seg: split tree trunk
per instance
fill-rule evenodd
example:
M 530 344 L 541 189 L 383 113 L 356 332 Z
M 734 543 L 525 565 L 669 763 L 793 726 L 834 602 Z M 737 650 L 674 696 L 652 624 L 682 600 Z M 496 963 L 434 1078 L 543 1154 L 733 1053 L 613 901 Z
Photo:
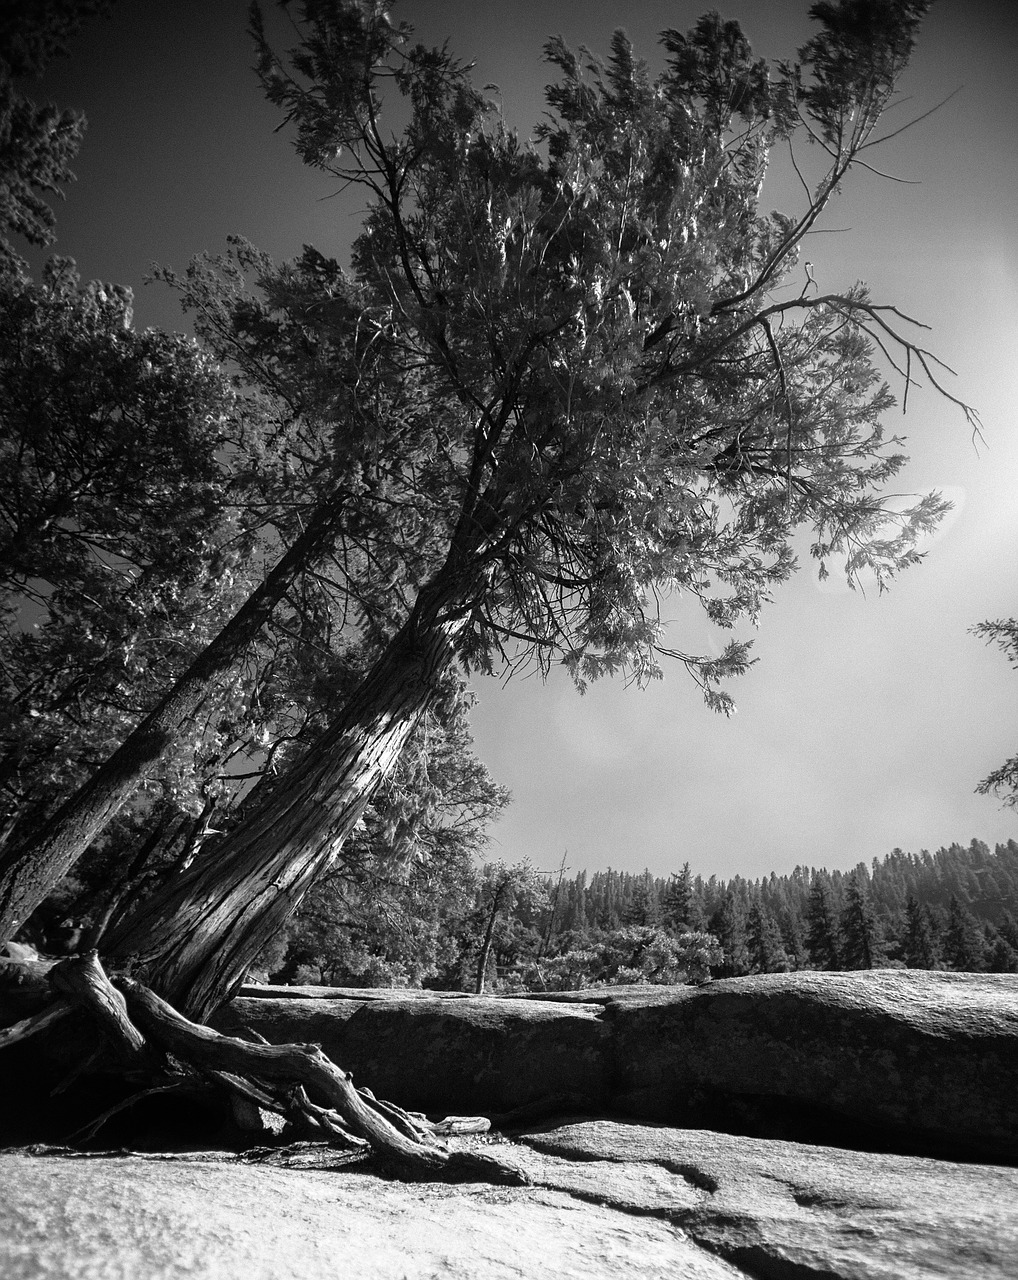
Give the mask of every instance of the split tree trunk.
M 438 582 L 423 593 L 414 614 L 367 675 L 329 731 L 288 770 L 263 800 L 254 800 L 238 827 L 206 852 L 200 860 L 111 929 L 104 939 L 103 952 L 111 960 L 131 963 L 158 992 L 195 1020 L 203 1020 L 229 995 L 261 948 L 273 937 L 316 880 L 334 863 L 344 842 L 357 823 L 379 782 L 390 772 L 417 721 L 442 695 L 444 680 L 455 661 L 454 638 L 463 620 L 441 620 L 441 588 Z
M 179 732 L 195 714 L 215 678 L 228 670 L 249 646 L 297 575 L 333 544 L 343 516 L 342 495 L 338 490 L 317 508 L 304 531 L 239 610 L 195 660 L 156 707 L 149 712 L 112 756 L 51 816 L 36 835 L 0 855 L 0 947 L 11 938 L 113 818 L 140 785 L 147 769 L 169 750 Z

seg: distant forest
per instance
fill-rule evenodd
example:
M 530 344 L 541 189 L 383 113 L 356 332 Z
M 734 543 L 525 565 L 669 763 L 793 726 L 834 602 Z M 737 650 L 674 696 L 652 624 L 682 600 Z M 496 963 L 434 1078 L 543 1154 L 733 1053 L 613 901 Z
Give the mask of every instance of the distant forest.
M 617 871 L 541 874 L 526 864 L 489 863 L 477 870 L 457 858 L 388 877 L 347 869 L 315 890 L 291 926 L 261 955 L 256 978 L 343 986 L 398 985 L 494 991 L 579 989 L 592 984 L 684 981 L 801 969 L 918 968 L 1018 973 L 1018 842 L 989 846 L 976 840 L 916 855 L 899 850 L 846 872 L 799 866 L 789 875 L 724 880 L 693 875 L 688 864 L 668 878 Z

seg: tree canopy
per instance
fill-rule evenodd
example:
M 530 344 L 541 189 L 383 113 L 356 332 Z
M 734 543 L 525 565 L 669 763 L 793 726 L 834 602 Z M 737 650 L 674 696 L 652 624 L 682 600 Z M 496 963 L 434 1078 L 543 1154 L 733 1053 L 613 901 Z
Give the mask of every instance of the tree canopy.
M 733 641 L 719 657 L 697 655 L 666 627 L 672 600 L 697 603 L 722 628 L 753 618 L 795 566 L 791 538 L 806 527 L 822 575 L 839 559 L 850 581 L 870 569 L 881 584 L 918 558 L 917 543 L 945 510 L 936 494 L 893 512 L 880 495 L 905 458 L 880 423 L 893 398 L 876 365 L 879 352 L 909 385 L 918 372 L 974 418 L 943 386 L 940 363 L 916 341 L 912 320 L 858 287 L 822 295 L 799 259 L 801 245 L 854 167 L 867 164 L 927 6 L 912 0 L 842 0 L 813 6 L 816 33 L 791 64 L 757 60 L 738 25 L 707 14 L 687 33 L 663 32 L 664 69 L 654 76 L 618 31 L 605 61 L 549 40 L 549 115 L 523 139 L 450 51 L 418 45 L 381 3 L 309 0 L 298 11 L 299 45 L 285 58 L 273 52 L 258 8 L 251 12 L 260 79 L 308 164 L 367 193 L 369 206 L 348 267 L 312 247 L 283 265 L 238 239 L 222 259 L 200 258 L 175 283 L 202 345 L 235 379 L 230 498 L 250 548 L 289 549 L 261 585 L 295 614 L 258 635 L 297 634 L 299 650 L 273 647 L 270 663 L 316 690 L 318 710 L 296 734 L 264 716 L 259 731 L 273 764 L 216 843 L 215 857 L 201 857 L 132 910 L 110 933 L 111 954 L 133 959 L 194 1011 L 210 1009 L 337 858 L 423 720 L 455 716 L 464 672 L 564 664 L 578 685 L 611 672 L 639 682 L 659 676 L 665 656 L 684 664 L 715 709 L 731 708 L 721 682 L 749 666 L 749 645 Z M 116 811 L 154 757 L 191 722 L 167 718 L 150 744 L 95 772 L 89 821 L 77 821 L 74 799 L 47 824 L 48 867 L 67 869 Z M 790 147 L 804 189 L 797 213 L 766 212 L 761 202 L 770 156 L 777 145 Z M 296 566 L 286 559 L 314 527 L 320 535 Z M 806 144 L 818 164 L 798 168 L 795 148 Z M 31 840 L 15 851 L 21 869 L 35 857 Z
M 0 281 L 0 541 L 0 705 L 0 811 L 6 824 L 34 824 L 118 743 L 184 656 L 200 644 L 231 593 L 219 559 L 238 532 L 227 493 L 228 475 L 218 458 L 233 410 L 231 390 L 215 362 L 190 339 L 131 328 L 129 290 L 96 283 L 81 287 L 71 263 L 54 259 L 39 286 L 17 276 Z
M 256 5 L 251 20 L 261 82 L 308 164 L 368 194 L 368 209 L 348 266 L 312 247 L 282 265 L 241 240 L 168 279 L 195 318 L 196 341 L 132 330 L 127 291 L 81 281 L 58 259 L 35 286 L 11 245 L 1 237 L 0 572 L 7 626 L 0 650 L 9 705 L 0 770 L 10 818 L 0 850 L 0 942 L 5 942 L 75 863 L 94 905 L 91 942 L 120 970 L 112 987 L 93 948 L 54 971 L 55 987 L 102 1018 L 127 1065 L 157 1079 L 159 1093 L 204 1080 L 336 1135 L 345 1116 L 357 1133 L 420 1171 L 462 1166 L 502 1181 L 520 1178 L 493 1159 L 437 1150 L 431 1124 L 360 1092 L 315 1046 L 256 1046 L 189 1025 L 220 1006 L 254 963 L 282 950 L 293 914 L 306 902 L 286 962 L 319 968 L 343 910 L 349 948 L 334 973 L 474 975 L 476 989 L 524 962 L 539 985 L 675 980 L 815 963 L 871 966 L 884 958 L 869 876 L 855 872 L 840 910 L 833 877 L 799 875 L 800 899 L 676 876 L 666 897 L 651 875 L 546 887 L 529 867 L 492 866 L 471 877 L 470 858 L 505 797 L 470 753 L 464 674 L 563 663 L 578 685 L 613 672 L 644 683 L 675 658 L 719 711 L 731 709 L 723 683 L 751 662 L 745 642 L 705 658 L 667 630 L 665 600 L 694 603 L 722 628 L 755 616 L 795 567 L 792 536 L 807 528 L 822 575 L 839 559 L 850 581 L 870 570 L 881 584 L 918 558 L 917 543 L 945 510 L 936 494 L 892 511 L 880 496 L 905 459 L 880 422 L 893 400 L 878 359 L 902 376 L 905 398 L 917 373 L 959 406 L 908 316 L 857 287 L 821 295 L 799 250 L 853 168 L 866 165 L 927 7 L 925 0 L 823 0 L 810 10 L 817 29 L 793 63 L 757 60 L 738 25 L 709 13 L 687 33 L 663 32 L 664 69 L 654 75 L 618 31 L 605 61 L 550 39 L 549 115 L 524 139 L 450 51 L 417 45 L 383 0 L 306 0 L 296 9 L 297 48 L 277 57 Z M 82 126 L 76 117 L 36 108 L 13 84 L 52 55 L 98 0 L 60 0 L 0 21 L 0 228 L 44 245 Z M 901 910 L 908 962 L 985 966 L 1015 967 L 1011 918 L 991 937 L 956 895 L 946 922 Z M 786 145 L 803 189 L 798 212 L 767 212 L 761 202 L 770 156 Z M 430 892 L 426 920 L 399 919 L 408 886 L 378 871 L 427 853 L 411 872 Z M 20 1039 L 67 1012 L 62 1001 L 11 1030 Z M 571 936 L 551 955 L 557 910 L 572 905 Z M 458 949 L 439 930 L 457 919 Z
M 112 0 L 49 0 L 44 4 L 7 4 L 0 12 L 0 153 L 4 178 L 0 186 L 0 271 L 23 270 L 25 265 L 9 236 L 13 233 L 35 246 L 44 247 L 52 242 L 55 218 L 46 197 L 63 195 L 63 186 L 74 179 L 70 166 L 79 149 L 86 124 L 80 113 L 36 104 L 21 88 L 23 80 L 38 77 L 53 58 L 67 53 L 68 44 L 84 19 L 94 14 L 108 12 Z
M 307 3 L 301 44 L 286 62 L 275 55 L 254 12 L 263 86 L 294 128 L 298 152 L 307 163 L 368 191 L 372 201 L 348 274 L 316 252 L 257 276 L 264 301 L 235 316 L 251 357 L 290 364 L 296 326 L 303 340 L 300 378 L 320 403 L 343 385 L 330 354 L 340 334 L 357 332 L 364 365 L 390 364 L 429 406 L 412 441 L 359 400 L 360 422 L 344 431 L 352 454 L 370 475 L 376 459 L 424 449 L 432 465 L 404 476 L 405 500 L 450 531 L 447 564 L 462 578 L 459 594 L 470 615 L 457 643 L 467 664 L 489 670 L 496 661 L 564 661 L 578 682 L 619 669 L 640 681 L 658 673 L 663 652 L 684 660 L 716 707 L 729 705 L 716 684 L 747 665 L 746 646 L 733 643 L 720 660 L 685 653 L 664 638 L 659 603 L 667 591 L 695 599 L 723 626 L 755 613 L 792 568 L 791 532 L 811 524 L 821 568 L 840 554 L 850 578 L 869 566 L 882 581 L 915 558 L 914 545 L 944 508 L 933 496 L 892 517 L 876 494 L 905 461 L 879 427 L 892 398 L 872 362 L 874 342 L 937 379 L 935 360 L 893 328 L 901 313 L 872 302 L 861 285 L 844 296 L 819 296 L 793 277 L 802 241 L 851 169 L 869 148 L 911 49 L 924 3 L 854 3 L 813 7 L 820 29 L 793 66 L 756 61 L 738 26 L 708 14 L 687 36 L 665 31 L 666 69 L 654 79 L 619 30 L 606 63 L 549 40 L 545 55 L 560 78 L 548 88 L 550 118 L 521 140 L 449 52 L 410 44 L 410 29 L 371 5 Z M 772 147 L 805 136 L 825 157 L 824 171 L 798 216 L 763 212 L 759 199 Z M 394 134 L 386 122 L 401 111 L 410 121 Z
M 352 486 L 343 458 L 282 385 L 232 386 L 208 343 L 133 326 L 130 289 L 98 282 L 82 285 L 70 259 L 52 259 L 36 284 L 13 249 L 0 260 L 0 683 L 0 933 L 19 926 L 86 849 L 89 856 L 58 894 L 54 911 L 85 915 L 97 941 L 106 912 L 195 859 L 206 839 L 228 829 L 255 777 L 272 777 L 320 733 L 392 630 L 394 580 L 374 581 L 354 529 L 339 547 Z M 449 842 L 476 848 L 485 822 L 507 799 L 472 755 L 465 719 L 470 700 L 453 691 L 445 717 L 426 722 L 366 814 L 348 855 L 355 865 L 372 856 L 403 862 Z M 0 86 L 22 105 L 25 120 L 58 119 L 54 108 L 40 113 L 10 78 L 37 73 L 97 5 L 86 2 L 8 15 L 0 21 L 5 58 Z M 71 154 L 68 131 L 41 127 L 31 148 L 11 145 L 1 155 L 10 202 L 0 203 L 0 219 L 10 232 L 42 245 L 50 234 L 47 207 L 30 228 L 14 195 L 47 186 L 51 172 Z M 84 119 L 66 112 L 75 144 L 80 140 Z M 318 573 L 322 556 L 334 552 L 328 573 Z M 358 627 L 347 626 L 347 613 L 359 606 Z

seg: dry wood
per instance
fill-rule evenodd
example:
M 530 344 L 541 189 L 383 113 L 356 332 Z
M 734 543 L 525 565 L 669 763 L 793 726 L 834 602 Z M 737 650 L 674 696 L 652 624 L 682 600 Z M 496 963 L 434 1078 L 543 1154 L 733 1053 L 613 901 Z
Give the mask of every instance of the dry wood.
M 317 1045 L 259 1045 L 221 1034 L 187 1020 L 162 999 L 133 979 L 123 978 L 118 982 L 127 999 L 131 1015 L 151 1036 L 178 1057 L 202 1069 L 224 1070 L 233 1074 L 289 1083 L 302 1083 L 307 1089 L 324 1097 L 343 1117 L 355 1134 L 368 1140 L 374 1146 L 410 1163 L 437 1169 L 443 1162 L 443 1153 L 407 1138 L 360 1097 L 348 1074 L 336 1066 Z
M 434 1127 L 422 1113 L 411 1113 L 388 1101 L 377 1099 L 370 1089 L 360 1087 L 357 1092 L 368 1102 L 369 1106 L 377 1111 L 405 1136 L 416 1142 L 444 1147 L 434 1136 Z
M 284 1113 L 287 1105 L 275 1095 L 255 1082 L 228 1072 L 213 1070 L 208 1070 L 202 1073 L 210 1082 L 232 1094 L 240 1097 L 257 1107 Z
M 152 1066 L 152 1058 L 142 1034 L 129 1018 L 124 996 L 110 984 L 94 950 L 80 956 L 68 958 L 53 967 L 49 973 L 49 980 L 52 987 L 73 1002 L 87 1009 L 96 1022 L 107 1045 L 121 1065 L 129 1069 Z
M 272 1091 L 262 1082 L 249 1079 L 229 1072 L 208 1069 L 201 1072 L 206 1079 L 226 1092 L 230 1098 L 234 1116 L 241 1128 L 256 1130 L 262 1128 L 260 1111 L 267 1110 L 284 1116 L 293 1123 L 315 1132 L 325 1132 L 333 1143 L 338 1142 L 351 1149 L 364 1150 L 371 1149 L 368 1142 L 352 1134 L 336 1111 L 313 1104 L 301 1086 L 288 1088 L 284 1097 Z M 259 1036 L 259 1043 L 270 1043 Z
M 335 1140 L 339 1140 L 352 1149 L 367 1149 L 370 1144 L 350 1132 L 335 1110 L 318 1106 L 309 1099 L 303 1087 L 299 1086 L 292 1091 L 293 1102 L 304 1116 L 326 1132 Z
M 63 997 L 59 997 L 43 1010 L 10 1026 L 0 1029 L 0 1048 L 22 1041 L 56 1023 L 73 1010 L 75 1004 Z
M 317 1044 L 258 1044 L 225 1035 L 189 1021 L 147 987 L 126 976 L 111 984 L 94 951 L 62 961 L 50 973 L 50 983 L 66 997 L 66 1009 L 80 1004 L 98 1021 L 105 1043 L 128 1071 L 165 1068 L 167 1053 L 186 1070 L 194 1072 L 251 1106 L 262 1106 L 312 1123 L 348 1146 L 370 1145 L 375 1155 L 401 1175 L 449 1177 L 523 1186 L 528 1180 L 520 1170 L 491 1157 L 471 1152 L 449 1151 L 437 1137 L 431 1122 L 355 1088 L 349 1075 L 329 1059 Z M 89 1126 L 89 1134 L 141 1097 L 187 1086 L 183 1077 L 168 1083 L 163 1082 L 113 1107 Z M 444 1133 L 479 1132 L 484 1122 L 479 1119 L 458 1120 L 454 1117 L 440 1123 Z M 55 1005 L 45 1012 L 53 1022 L 62 1013 Z M 37 1028 L 41 1014 L 27 1021 Z
M 350 1076 L 329 1059 L 317 1045 L 301 1044 L 274 1045 L 253 1043 L 220 1034 L 207 1027 L 190 1022 L 152 991 L 131 978 L 119 978 L 118 985 L 125 995 L 130 1016 L 141 1026 L 147 1036 L 178 1058 L 203 1070 L 214 1070 L 263 1081 L 298 1085 L 325 1100 L 354 1134 L 370 1143 L 376 1153 L 405 1173 L 461 1177 L 512 1185 L 524 1185 L 528 1180 L 521 1170 L 490 1157 L 469 1152 L 449 1152 L 435 1145 L 409 1137 L 366 1101 L 353 1085 Z
M 431 1131 L 437 1136 L 446 1136 L 480 1134 L 489 1132 L 492 1127 L 491 1121 L 486 1117 L 451 1116 L 431 1124 Z

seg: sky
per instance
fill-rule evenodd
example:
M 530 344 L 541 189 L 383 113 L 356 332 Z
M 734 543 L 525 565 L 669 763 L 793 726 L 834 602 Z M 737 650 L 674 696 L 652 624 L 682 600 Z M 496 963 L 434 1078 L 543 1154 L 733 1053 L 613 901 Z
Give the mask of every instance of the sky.
M 488 855 L 545 869 L 619 869 L 667 875 L 688 860 L 695 874 L 754 878 L 804 865 L 846 869 L 891 852 L 1018 837 L 1018 814 L 973 791 L 978 781 L 1018 749 L 1018 672 L 969 631 L 979 620 L 1018 615 L 1018 75 L 1018 7 L 1010 0 L 938 0 L 924 25 L 893 124 L 904 123 L 953 95 L 934 115 L 887 144 L 878 163 L 892 178 L 853 174 L 805 251 L 824 292 L 865 280 L 877 302 L 892 302 L 931 327 L 923 341 L 957 371 L 950 388 L 980 412 L 983 438 L 976 441 L 958 410 L 926 388 L 910 392 L 907 416 L 892 410 L 886 430 L 906 435 L 911 462 L 894 484 L 894 493 L 943 492 L 955 508 L 926 546 L 925 563 L 904 573 L 887 593 L 852 591 L 836 578 L 820 584 L 802 538 L 799 574 L 777 590 L 757 629 L 739 628 L 738 638 L 753 638 L 757 665 L 729 687 L 739 710 L 729 719 L 708 711 L 691 679 L 678 667 L 644 691 L 605 681 L 579 696 L 562 672 L 548 679 L 474 680 L 477 753 L 513 794 L 514 803 L 493 829 Z M 243 0 L 120 0 L 111 20 L 93 20 L 35 94 L 84 111 L 90 126 L 67 200 L 59 205 L 56 252 L 75 257 L 83 276 L 134 286 L 136 326 L 188 327 L 167 289 L 143 282 L 153 263 L 182 269 L 196 251 L 220 252 L 229 234 L 239 233 L 280 259 L 309 243 L 342 259 L 359 225 L 359 208 L 298 162 L 255 82 Z M 544 111 L 542 45 L 552 32 L 601 52 L 618 25 L 654 66 L 660 29 L 690 27 L 713 0 L 402 0 L 396 10 L 428 44 L 443 42 L 476 66 L 476 81 L 500 85 L 505 116 L 526 135 Z M 789 58 L 811 33 L 807 0 L 716 0 L 715 8 L 741 23 L 758 55 Z M 718 652 L 728 637 L 699 620 L 692 604 L 669 600 L 673 643 Z M 763 198 L 792 213 L 797 196 L 778 163 Z M 271 23 L 287 46 L 286 23 L 274 13 Z

